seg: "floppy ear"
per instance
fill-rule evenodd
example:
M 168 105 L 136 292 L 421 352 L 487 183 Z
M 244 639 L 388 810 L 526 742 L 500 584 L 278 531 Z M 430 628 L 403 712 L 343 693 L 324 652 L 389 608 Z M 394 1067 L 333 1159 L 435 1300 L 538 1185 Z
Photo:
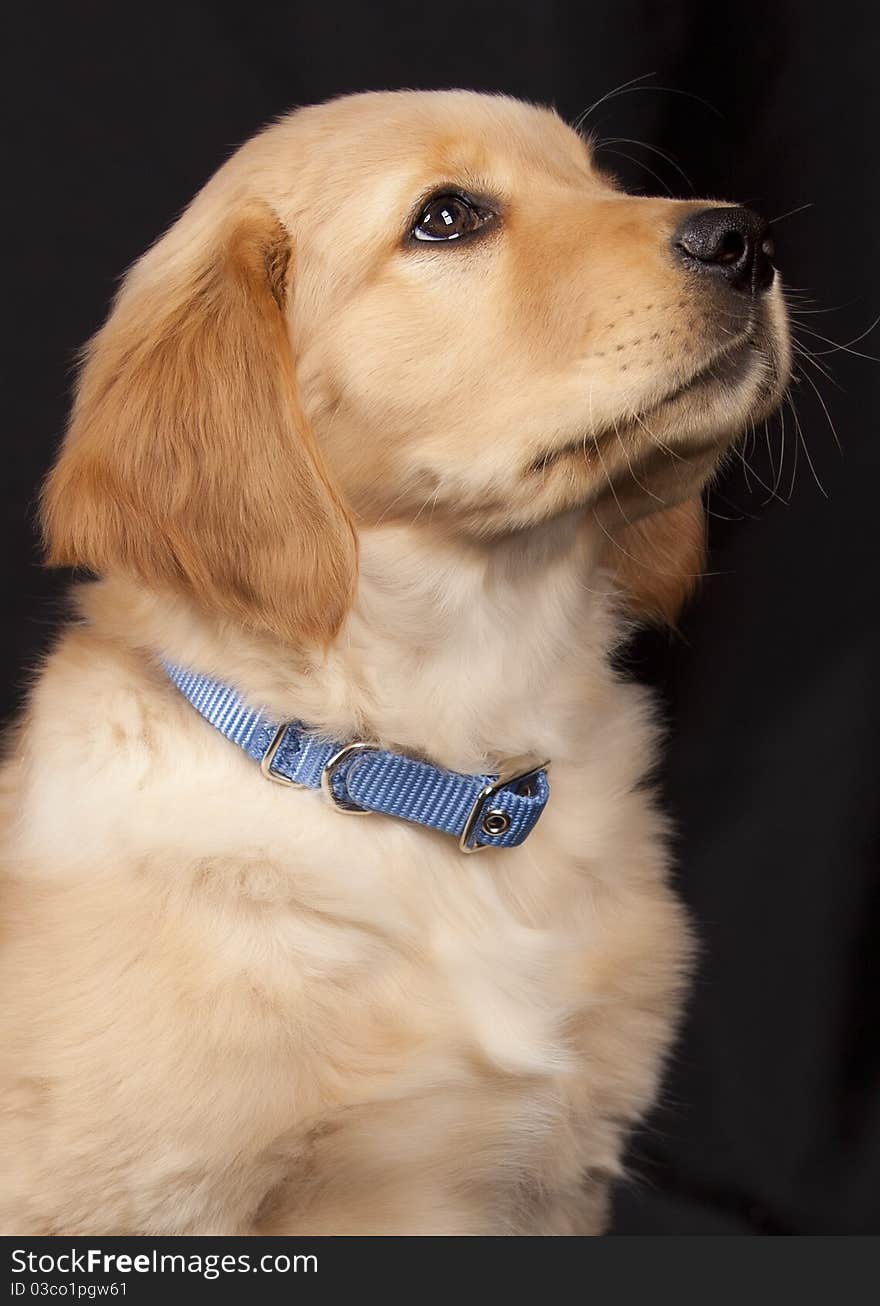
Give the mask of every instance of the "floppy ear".
M 673 626 L 684 603 L 695 588 L 705 566 L 706 548 L 705 514 L 700 498 L 695 498 L 673 507 L 649 515 L 615 533 L 607 558 L 626 607 L 636 619 Z
M 193 252 L 180 249 L 156 265 L 161 244 L 129 278 L 108 321 L 87 349 L 68 434 L 43 493 L 42 512 L 49 564 L 82 566 L 98 573 L 123 570 L 152 585 L 186 591 L 202 605 L 292 642 L 327 641 L 336 633 L 351 602 L 356 572 L 356 546 L 352 522 L 329 480 L 298 403 L 288 332 L 282 309 L 287 292 L 291 237 L 267 208 L 254 205 Z

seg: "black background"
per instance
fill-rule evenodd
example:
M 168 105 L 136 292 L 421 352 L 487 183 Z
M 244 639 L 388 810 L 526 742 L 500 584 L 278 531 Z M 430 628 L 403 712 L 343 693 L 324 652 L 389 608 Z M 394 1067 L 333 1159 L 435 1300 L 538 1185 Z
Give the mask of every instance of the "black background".
M 800 342 L 817 357 L 800 363 L 793 394 L 803 438 L 790 411 L 751 441 L 709 500 L 713 573 L 675 640 L 645 635 L 632 650 L 633 671 L 660 686 L 671 726 L 662 782 L 678 827 L 679 883 L 699 922 L 704 951 L 687 1029 L 669 1071 L 662 1104 L 634 1143 L 614 1225 L 618 1233 L 860 1233 L 880 1231 L 880 1028 L 878 1009 L 880 662 L 876 576 L 878 364 L 811 334 L 852 342 L 880 313 L 877 242 L 880 15 L 869 4 L 683 0 L 522 0 L 304 4 L 251 0 L 210 4 L 38 4 L 17 15 L 4 80 L 8 105 L 4 259 L 4 580 L 3 708 L 12 711 L 60 612 L 65 578 L 39 570 L 33 527 L 33 496 L 63 427 L 77 348 L 100 323 L 120 273 L 170 222 L 231 149 L 272 116 L 293 105 L 357 89 L 462 85 L 551 102 L 570 120 L 619 83 L 645 78 L 598 107 L 587 124 L 609 139 L 603 157 L 634 189 L 735 198 L 779 219 L 776 235 L 785 282 L 795 289 Z M 853 347 L 868 356 L 880 347 L 880 328 Z M 690 182 L 649 147 L 670 152 Z

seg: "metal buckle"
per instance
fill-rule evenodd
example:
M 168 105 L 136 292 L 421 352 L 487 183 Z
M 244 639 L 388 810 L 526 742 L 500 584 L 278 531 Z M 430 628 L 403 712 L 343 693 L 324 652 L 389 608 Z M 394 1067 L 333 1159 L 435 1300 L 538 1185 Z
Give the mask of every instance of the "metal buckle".
M 527 759 L 515 759 L 498 776 L 495 781 L 483 787 L 477 796 L 465 822 L 459 841 L 459 848 L 463 853 L 470 854 L 477 852 L 490 845 L 475 844 L 469 848 L 468 841 L 479 821 L 494 816 L 507 819 L 508 824 L 493 830 L 487 830 L 486 833 L 498 835 L 504 833 L 509 826 L 509 820 L 506 813 L 500 811 L 496 813 L 483 811 L 487 799 L 500 790 L 539 771 L 547 771 L 551 765 L 549 761 L 531 761 L 529 765 L 523 765 Z
M 278 727 L 272 740 L 266 752 L 260 762 L 260 768 L 264 777 L 275 783 L 289 787 L 302 788 L 307 787 L 302 784 L 272 771 L 271 766 L 282 739 L 291 723 L 286 721 Z
M 352 805 L 346 805 L 338 800 L 332 788 L 332 781 L 337 768 L 352 755 L 372 751 L 380 751 L 376 745 L 363 742 L 354 742 L 344 746 L 325 764 L 321 776 L 321 787 L 324 797 L 335 810 L 349 815 L 374 815 L 372 811 Z

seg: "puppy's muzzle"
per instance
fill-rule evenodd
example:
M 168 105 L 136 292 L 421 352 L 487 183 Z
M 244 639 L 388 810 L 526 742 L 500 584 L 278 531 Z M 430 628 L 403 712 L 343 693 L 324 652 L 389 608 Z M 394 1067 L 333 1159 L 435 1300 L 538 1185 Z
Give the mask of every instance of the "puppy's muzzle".
M 702 274 L 726 281 L 734 291 L 754 295 L 769 288 L 774 278 L 773 254 L 774 250 L 768 223 L 759 215 L 746 207 L 716 207 L 689 215 L 673 234 L 673 247 L 692 269 Z

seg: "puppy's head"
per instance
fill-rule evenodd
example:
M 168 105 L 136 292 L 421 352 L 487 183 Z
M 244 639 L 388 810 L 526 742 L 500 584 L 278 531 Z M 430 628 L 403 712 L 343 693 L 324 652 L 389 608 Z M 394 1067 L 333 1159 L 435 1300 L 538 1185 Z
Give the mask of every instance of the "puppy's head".
M 353 591 L 356 561 L 353 525 L 423 518 L 470 536 L 508 535 L 572 511 L 589 511 L 611 535 L 625 531 L 626 582 L 646 608 L 669 613 L 701 528 L 692 502 L 738 431 L 775 404 L 788 373 L 788 336 L 767 233 L 757 216 L 729 205 L 628 197 L 595 167 L 585 142 L 548 110 L 465 92 L 361 95 L 295 113 L 250 142 L 217 174 L 174 228 L 130 273 L 108 323 L 89 349 L 67 440 L 43 500 L 51 560 L 98 570 L 127 569 L 154 584 L 183 587 L 213 607 L 287 638 L 327 639 L 339 628 Z

